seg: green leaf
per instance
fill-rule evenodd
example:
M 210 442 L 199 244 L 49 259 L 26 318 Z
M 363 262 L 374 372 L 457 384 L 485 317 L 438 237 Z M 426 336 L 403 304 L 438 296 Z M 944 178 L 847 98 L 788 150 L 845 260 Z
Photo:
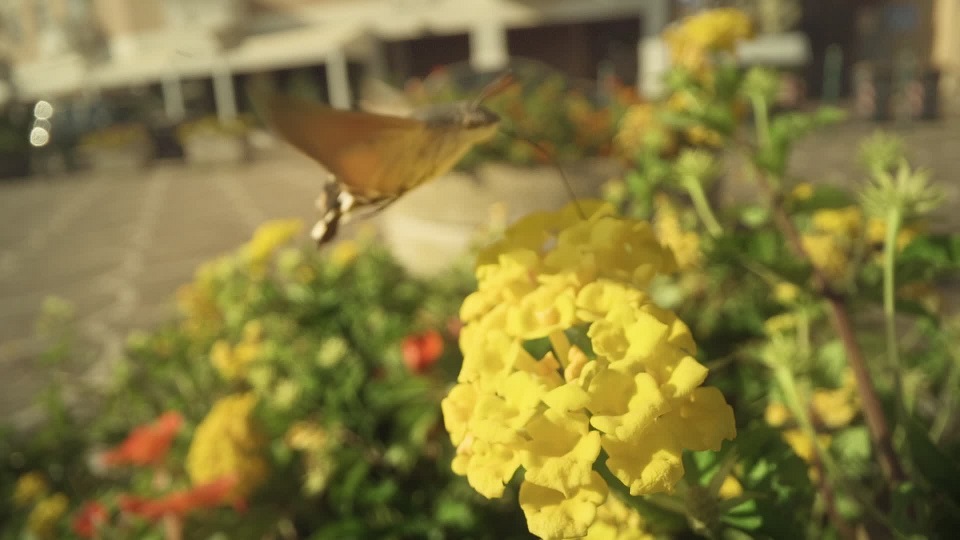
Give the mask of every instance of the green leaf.
M 912 241 L 898 256 L 898 262 L 902 264 L 922 264 L 940 267 L 960 267 L 960 233 L 951 235 L 929 235 L 921 236 Z
M 476 520 L 472 507 L 468 504 L 462 501 L 442 499 L 439 504 L 436 513 L 437 519 L 441 524 L 451 526 L 462 529 L 467 529 L 472 528 Z
M 835 454 L 837 462 L 848 476 L 866 475 L 874 465 L 871 459 L 872 448 L 868 429 L 861 425 L 842 430 L 834 434 L 831 440 L 831 450 Z
M 728 513 L 730 523 L 750 532 L 756 537 L 768 537 L 782 539 L 803 538 L 813 495 L 813 489 L 807 475 L 807 467 L 781 438 L 780 433 L 760 421 L 755 421 L 739 431 L 736 441 L 737 450 L 740 457 L 739 464 L 742 474 L 738 476 L 746 491 L 764 494 L 754 500 L 755 506 L 742 505 Z
M 917 469 L 928 482 L 938 490 L 950 497 L 955 504 L 960 505 L 960 465 L 955 458 L 944 454 L 930 439 L 926 430 L 914 417 L 908 417 L 903 420 L 903 424 L 907 432 L 907 438 L 913 462 Z
M 766 206 L 756 205 L 750 205 L 740 209 L 740 220 L 747 226 L 753 228 L 757 228 L 762 226 L 768 222 L 770 217 L 770 210 Z

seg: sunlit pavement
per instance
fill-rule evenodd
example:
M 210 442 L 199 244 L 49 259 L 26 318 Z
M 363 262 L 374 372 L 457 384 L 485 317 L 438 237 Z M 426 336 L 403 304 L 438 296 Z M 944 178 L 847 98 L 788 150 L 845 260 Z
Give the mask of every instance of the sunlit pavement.
M 313 203 L 319 193 L 320 171 L 306 159 L 288 152 L 275 152 L 246 164 L 199 168 L 164 162 L 133 174 L 95 174 L 0 182 L 0 417 L 21 424 L 33 423 L 39 416 L 27 406 L 43 387 L 46 372 L 35 361 L 38 352 L 33 329 L 45 297 L 57 296 L 71 303 L 76 310 L 78 334 L 90 353 L 67 371 L 73 375 L 102 380 L 112 368 L 109 359 L 119 356 L 128 331 L 143 329 L 171 317 L 175 288 L 190 280 L 197 265 L 244 242 L 255 227 L 266 219 L 288 217 L 316 218 Z M 901 125 L 896 130 L 905 137 L 917 165 L 931 168 L 948 198 L 934 227 L 956 229 L 960 222 L 960 213 L 953 211 L 960 199 L 960 119 L 947 122 Z M 878 127 L 874 124 L 852 123 L 816 134 L 800 145 L 790 169 L 796 176 L 820 183 L 851 183 L 864 179 L 856 162 L 856 141 Z M 728 193 L 746 196 L 754 190 L 743 181 L 730 181 Z
M 103 379 L 111 366 L 106 359 L 118 357 L 128 331 L 152 326 L 172 315 L 175 288 L 191 279 L 197 265 L 244 242 L 258 224 L 270 218 L 291 217 L 311 218 L 320 183 L 316 166 L 296 155 L 284 154 L 246 164 L 192 169 L 181 164 L 161 164 L 133 173 L 96 174 L 0 182 L 0 374 L 0 417 L 28 423 L 36 416 L 23 408 L 42 387 L 41 366 L 30 363 L 38 351 L 33 337 L 35 324 L 45 297 L 58 296 L 74 305 L 79 339 L 97 362 L 77 358 L 69 372 Z
M 818 184 L 844 185 L 854 189 L 868 179 L 859 161 L 859 143 L 878 129 L 893 131 L 906 141 L 908 156 L 912 165 L 930 170 L 932 180 L 944 193 L 945 201 L 931 221 L 933 230 L 957 230 L 960 226 L 960 213 L 955 208 L 960 199 L 960 117 L 954 116 L 946 120 L 933 122 L 892 123 L 881 124 L 858 121 L 816 131 L 801 141 L 792 156 L 789 169 L 790 180 L 803 180 Z M 749 178 L 742 175 L 725 183 L 727 190 L 723 196 L 725 200 L 740 199 L 749 196 L 756 191 Z

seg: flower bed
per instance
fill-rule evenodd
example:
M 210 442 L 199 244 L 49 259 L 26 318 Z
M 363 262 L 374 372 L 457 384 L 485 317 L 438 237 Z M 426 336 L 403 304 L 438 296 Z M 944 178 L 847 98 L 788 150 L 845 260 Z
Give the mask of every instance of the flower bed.
M 81 161 L 94 170 L 112 172 L 129 172 L 143 168 L 149 163 L 153 156 L 153 150 L 149 133 L 144 125 L 137 124 L 119 124 L 81 137 L 78 149 L 78 156 Z
M 250 132 L 249 121 L 243 118 L 225 123 L 214 117 L 208 117 L 182 124 L 177 131 L 177 136 L 184 150 L 185 156 L 189 164 L 218 164 L 241 163 L 251 157 L 251 150 L 248 138 Z

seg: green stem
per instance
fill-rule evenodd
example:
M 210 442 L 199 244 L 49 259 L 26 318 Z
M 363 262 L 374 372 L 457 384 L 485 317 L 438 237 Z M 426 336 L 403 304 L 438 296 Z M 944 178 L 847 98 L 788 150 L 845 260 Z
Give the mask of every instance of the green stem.
M 912 409 L 904 393 L 902 377 L 902 368 L 898 350 L 898 343 L 895 324 L 896 307 L 895 290 L 895 273 L 896 241 L 901 223 L 901 215 L 899 209 L 891 207 L 886 217 L 886 226 L 883 257 L 883 299 L 887 354 L 890 367 L 893 373 L 896 394 L 901 400 L 903 405 L 907 410 Z
M 714 214 L 704 192 L 701 184 L 695 179 L 691 179 L 682 182 L 683 187 L 686 189 L 691 198 L 695 210 L 706 229 L 709 234 L 714 237 L 720 237 L 723 233 L 723 229 Z
M 750 98 L 753 111 L 758 144 L 760 148 L 766 148 L 769 144 L 769 120 L 767 104 L 764 98 L 759 95 L 752 95 Z
M 774 367 L 774 374 L 788 408 L 796 420 L 800 428 L 810 440 L 815 453 L 812 459 L 812 465 L 820 470 L 820 477 L 817 482 L 817 487 L 825 507 L 826 514 L 836 528 L 839 535 L 843 538 L 854 538 L 853 530 L 837 511 L 835 497 L 834 482 L 840 482 L 842 477 L 836 464 L 827 450 L 821 444 L 815 427 L 810 417 L 809 411 L 798 390 L 795 376 L 789 366 L 779 365 Z
M 827 302 L 832 318 L 833 326 L 846 351 L 849 365 L 853 371 L 857 384 L 866 423 L 876 450 L 879 464 L 884 475 L 891 487 L 903 482 L 906 477 L 892 442 L 892 434 L 884 411 L 868 368 L 866 358 L 856 338 L 852 321 L 849 314 L 846 298 L 834 288 L 822 271 L 814 266 L 813 275 L 816 292 Z M 810 261 L 809 255 L 804 248 L 799 231 L 784 207 L 774 188 L 774 183 L 761 174 L 757 174 L 758 187 L 766 192 L 771 202 L 774 222 L 783 235 L 791 251 L 800 259 Z
M 817 434 L 809 414 L 808 410 L 800 396 L 795 377 L 790 368 L 786 366 L 774 366 L 774 376 L 783 394 L 786 406 L 797 421 L 798 425 L 811 440 L 817 442 Z

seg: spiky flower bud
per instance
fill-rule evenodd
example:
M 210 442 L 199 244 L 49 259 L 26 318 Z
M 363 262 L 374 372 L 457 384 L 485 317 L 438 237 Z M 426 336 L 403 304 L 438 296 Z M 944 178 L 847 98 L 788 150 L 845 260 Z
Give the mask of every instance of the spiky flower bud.
M 895 210 L 905 222 L 932 212 L 942 201 L 943 197 L 942 191 L 929 184 L 929 172 L 922 169 L 912 169 L 907 161 L 901 158 L 895 172 L 886 168 L 874 168 L 870 179 L 864 189 L 862 196 L 864 208 L 871 214 L 878 216 L 885 216 Z
M 689 182 L 704 185 L 709 183 L 717 174 L 717 163 L 715 157 L 711 152 L 700 149 L 684 149 L 678 157 L 675 167 L 675 171 L 681 184 Z
M 869 137 L 863 140 L 860 146 L 860 161 L 869 172 L 877 170 L 888 171 L 894 168 L 907 155 L 901 138 L 890 133 L 878 130 Z
M 761 98 L 767 103 L 773 102 L 779 92 L 781 82 L 777 73 L 768 69 L 757 67 L 753 67 L 747 73 L 744 79 L 742 87 L 744 94 L 751 98 Z

